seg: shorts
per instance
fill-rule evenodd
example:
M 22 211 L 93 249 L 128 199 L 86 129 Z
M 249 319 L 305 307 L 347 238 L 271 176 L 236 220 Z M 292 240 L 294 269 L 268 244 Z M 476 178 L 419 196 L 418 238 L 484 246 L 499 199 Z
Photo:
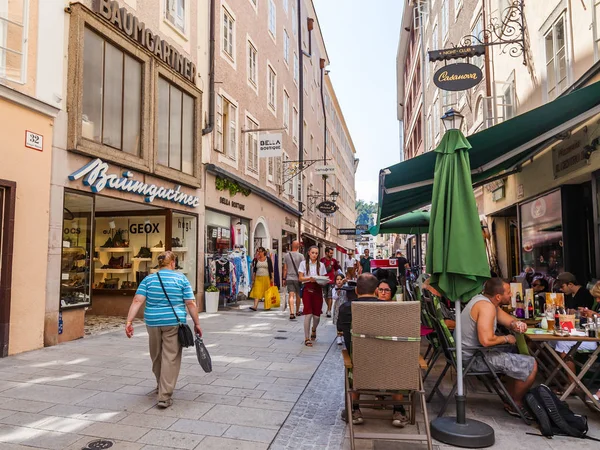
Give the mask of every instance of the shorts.
M 494 351 L 485 352 L 487 361 L 496 372 L 503 373 L 509 377 L 522 381 L 524 381 L 530 376 L 533 371 L 535 361 L 534 357 L 513 353 Z M 477 357 L 470 368 L 476 371 L 487 372 L 489 371 L 488 367 L 480 357 Z M 464 365 L 465 367 L 469 364 L 465 361 Z
M 572 341 L 558 341 L 555 346 L 555 350 L 559 353 L 568 353 L 576 343 Z M 578 347 L 578 351 L 590 351 L 592 352 L 596 350 L 597 346 L 597 342 L 582 342 L 580 346 Z
M 325 286 L 323 286 L 323 294 L 325 299 L 331 299 L 333 295 L 333 290 L 335 286 L 334 284 L 328 284 Z
M 289 294 L 290 293 L 295 293 L 296 295 L 300 295 L 300 291 L 301 285 L 300 281 L 296 280 L 288 280 L 286 282 L 286 286 Z
M 304 285 L 302 300 L 303 306 L 303 315 L 309 315 L 311 314 L 319 317 L 322 313 L 323 303 L 323 297 L 322 288 L 316 283 L 308 283 Z

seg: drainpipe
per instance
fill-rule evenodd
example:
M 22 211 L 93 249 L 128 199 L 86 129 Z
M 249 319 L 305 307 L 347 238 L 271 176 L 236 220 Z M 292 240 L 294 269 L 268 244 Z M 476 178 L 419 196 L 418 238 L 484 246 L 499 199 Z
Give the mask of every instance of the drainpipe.
M 215 4 L 216 0 L 210 0 L 210 12 L 209 27 L 210 27 L 209 36 L 210 41 L 209 54 L 209 118 L 207 126 L 202 131 L 203 136 L 212 132 L 214 128 L 215 110 L 215 75 L 214 70 L 215 62 L 214 64 L 215 56 Z
M 323 164 L 326 165 L 327 147 L 327 123 L 326 108 L 324 100 L 324 83 L 325 59 L 321 58 L 320 60 L 321 82 L 320 90 L 321 92 L 321 99 L 323 111 L 323 130 L 324 134 L 323 155 Z M 323 174 L 323 201 L 327 200 L 327 176 Z M 324 234 L 326 237 L 327 224 L 327 220 L 325 216 L 323 223 Z
M 419 22 L 420 24 L 419 35 L 421 51 L 421 95 L 422 99 L 421 110 L 421 119 L 422 117 L 421 126 L 422 128 L 421 133 L 423 145 L 423 153 L 427 152 L 429 141 L 428 143 L 427 130 L 426 99 L 425 94 L 427 83 L 427 81 L 425 77 L 426 73 L 425 65 L 429 63 L 425 49 L 423 31 L 424 23 L 423 25 L 424 16 L 420 7 L 418 5 L 418 13 L 420 17 Z
M 298 127 L 299 137 L 298 141 L 299 143 L 299 148 L 298 159 L 300 167 L 302 167 L 304 158 L 303 152 L 304 140 L 304 129 L 303 125 L 304 107 L 303 87 L 304 83 L 303 70 L 303 60 L 304 52 L 302 48 L 302 0 L 297 0 L 297 30 L 299 66 L 298 68 L 299 76 L 299 97 L 298 101 L 299 109 Z M 298 200 L 298 210 L 302 212 L 302 194 Z M 299 216 L 299 238 L 301 235 L 301 226 L 302 218 Z M 302 190 L 307 187 L 302 186 Z
M 493 100 L 492 95 L 491 79 L 490 62 L 490 58 L 488 50 L 489 48 L 487 45 L 489 41 L 488 34 L 484 32 L 484 42 L 486 45 L 484 57 L 485 70 L 486 86 L 486 97 L 487 97 Z M 486 1 L 484 0 L 482 3 L 482 13 L 483 29 L 485 29 L 487 22 L 487 18 Z M 492 104 L 494 112 L 494 124 L 496 121 L 495 100 Z

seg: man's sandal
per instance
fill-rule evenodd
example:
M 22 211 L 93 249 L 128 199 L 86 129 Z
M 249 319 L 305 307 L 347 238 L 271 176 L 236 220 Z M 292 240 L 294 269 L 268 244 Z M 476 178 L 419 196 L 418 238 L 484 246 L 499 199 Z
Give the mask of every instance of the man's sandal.
M 304 344 L 308 347 L 312 347 L 313 345 L 312 341 L 310 340 L 312 339 L 306 339 Z

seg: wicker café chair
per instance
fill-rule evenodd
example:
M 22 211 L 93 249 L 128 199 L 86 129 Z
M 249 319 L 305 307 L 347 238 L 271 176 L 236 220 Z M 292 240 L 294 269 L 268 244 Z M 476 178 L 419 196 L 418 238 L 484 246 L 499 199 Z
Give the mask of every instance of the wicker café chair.
M 433 449 L 419 361 L 420 351 L 420 302 L 352 302 L 352 360 L 346 352 L 343 360 L 346 368 L 346 411 L 350 431 L 351 449 L 355 449 L 355 439 L 418 441 L 426 441 L 429 450 Z M 408 434 L 400 432 L 381 433 L 355 432 L 351 418 L 352 392 L 371 396 L 380 395 L 405 394 L 402 403 L 408 406 L 410 422 L 414 425 L 416 421 L 416 411 L 417 397 L 420 401 L 426 434 Z M 370 400 L 361 398 L 358 405 L 378 405 L 399 403 L 392 400 Z

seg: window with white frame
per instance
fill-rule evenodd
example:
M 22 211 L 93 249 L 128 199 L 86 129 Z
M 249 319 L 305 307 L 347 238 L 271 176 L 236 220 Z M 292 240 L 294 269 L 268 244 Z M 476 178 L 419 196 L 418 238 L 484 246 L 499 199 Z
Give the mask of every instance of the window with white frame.
M 268 14 L 268 25 L 269 31 L 273 37 L 276 37 L 276 7 L 274 1 L 275 0 L 268 0 L 269 1 Z
M 292 23 L 293 35 L 296 36 L 297 34 L 297 21 L 296 10 L 295 6 L 292 6 Z
M 431 115 L 428 115 L 427 120 L 427 144 L 430 151 L 433 147 L 433 128 L 432 124 Z
M 282 184 L 285 180 L 284 191 L 288 196 L 292 197 L 294 194 L 294 184 L 293 181 L 295 180 L 288 177 L 288 179 L 284 180 L 282 178 Z M 284 151 L 283 156 L 283 160 L 286 164 L 286 167 L 288 163 L 289 165 L 289 160 L 290 160 L 289 156 Z
M 455 91 L 450 91 L 442 90 L 442 110 L 444 114 L 448 109 L 457 107 L 457 92 Z
M 306 198 L 304 194 L 303 188 L 306 184 L 306 175 L 302 175 L 302 178 L 298 177 L 296 178 L 298 179 L 297 184 L 297 189 L 296 198 L 300 200 L 301 200 L 301 202 L 305 204 L 306 202 Z
M 257 84 L 257 51 L 253 44 L 249 40 L 247 44 L 248 48 L 248 79 L 256 88 Z
M 233 60 L 235 59 L 234 54 L 235 47 L 234 40 L 234 21 L 232 17 L 227 10 L 223 7 L 223 42 L 222 47 L 224 52 Z
M 0 78 L 19 83 L 25 83 L 26 77 L 26 50 L 27 44 L 28 22 L 26 15 L 29 8 L 29 0 L 0 0 Z
M 424 62 L 425 70 L 425 76 L 426 84 L 429 85 L 431 77 L 431 67 L 430 67 L 433 63 L 431 62 L 426 58 Z M 429 52 L 430 49 L 428 47 L 427 50 L 426 55 L 428 51 Z
M 472 35 L 479 39 L 483 40 L 483 15 L 479 14 L 472 30 Z M 481 69 L 483 69 L 484 65 L 484 55 L 474 56 L 472 59 L 472 63 Z
M 276 110 L 276 88 L 277 90 L 276 74 L 272 67 L 269 64 L 268 69 L 268 105 L 272 110 Z
M 158 78 L 158 131 L 157 135 L 158 147 L 158 164 L 192 175 L 194 171 L 194 98 L 162 77 Z
M 289 36 L 287 32 L 284 28 L 283 35 L 284 40 L 283 45 L 283 50 L 284 60 L 286 64 L 289 64 L 289 53 L 290 41 Z
M 548 99 L 550 101 L 556 98 L 567 86 L 567 51 L 565 27 L 565 15 L 563 14 L 552 26 L 545 36 L 546 70 L 546 80 Z
M 245 132 L 246 140 L 247 170 L 254 173 L 258 174 L 259 167 L 258 150 L 258 132 Z M 254 130 L 258 128 L 258 124 L 251 119 L 250 117 L 246 116 L 246 122 L 245 126 L 246 130 Z
M 594 60 L 596 61 L 600 60 L 600 0 L 593 0 L 592 15 L 592 22 L 593 38 Z
M 283 5 L 283 8 L 286 14 L 288 13 L 288 0 L 284 0 L 282 1 Z
M 449 0 L 442 0 L 441 21 L 441 29 L 442 41 L 445 42 L 448 36 L 449 26 Z
M 237 107 L 227 99 L 219 95 L 217 98 L 215 150 L 220 151 L 233 160 L 237 160 Z
M 292 120 L 292 134 L 293 142 L 297 144 L 298 142 L 298 123 L 299 119 L 298 115 L 298 111 L 294 105 L 293 109 Z
M 272 182 L 274 181 L 275 163 L 275 158 L 273 157 L 268 157 L 267 160 L 267 177 L 268 181 Z
M 436 23 L 433 28 L 432 35 L 432 49 L 435 50 L 439 49 L 440 48 L 439 43 L 439 38 L 438 27 Z
M 186 32 L 185 28 L 186 0 L 166 0 L 165 17 L 167 20 L 169 22 L 182 32 Z
M 434 138 L 436 142 L 436 144 L 440 133 L 440 121 L 441 123 L 440 103 L 439 96 L 437 96 L 435 101 L 434 103 L 433 116 L 434 134 Z
M 296 53 L 294 53 L 294 80 L 298 85 L 299 79 L 299 64 L 298 57 Z
M 284 90 L 283 103 L 283 124 L 287 132 L 289 133 L 289 121 L 290 117 L 289 113 L 290 107 L 290 98 L 288 92 Z
M 463 6 L 463 0 L 455 0 L 455 18 L 459 18 L 458 17 Z

